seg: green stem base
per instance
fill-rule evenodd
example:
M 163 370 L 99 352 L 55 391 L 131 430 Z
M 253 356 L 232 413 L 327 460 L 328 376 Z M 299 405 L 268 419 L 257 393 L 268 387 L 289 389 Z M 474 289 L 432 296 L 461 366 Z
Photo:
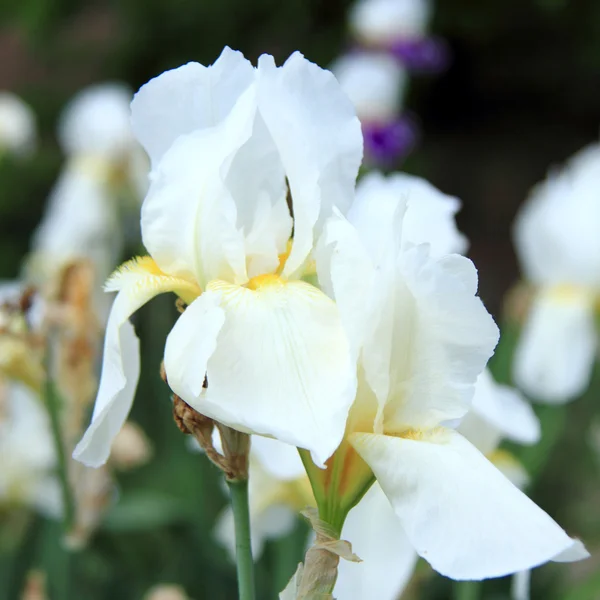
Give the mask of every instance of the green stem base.
M 240 481 L 228 481 L 231 498 L 231 503 L 233 512 L 236 542 L 236 553 L 237 573 L 239 596 L 239 600 L 255 600 L 254 567 L 251 545 L 248 494 L 248 480 Z

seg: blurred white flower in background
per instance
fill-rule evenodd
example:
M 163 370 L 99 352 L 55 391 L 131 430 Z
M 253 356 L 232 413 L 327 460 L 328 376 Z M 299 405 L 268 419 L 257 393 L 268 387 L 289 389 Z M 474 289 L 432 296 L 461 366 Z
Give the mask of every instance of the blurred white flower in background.
M 279 68 L 268 54 L 261 57 L 255 69 L 241 54 L 226 48 L 212 67 L 191 63 L 158 76 L 140 89 L 132 104 L 134 130 L 149 154 L 152 163 L 151 186 L 142 208 L 142 236 L 150 256 L 128 262 L 108 281 L 107 290 L 118 291 L 107 327 L 103 371 L 92 422 L 73 456 L 94 467 L 106 462 L 112 441 L 130 410 L 139 371 L 139 353 L 129 316 L 158 293 L 174 292 L 188 305 L 167 338 L 164 365 L 169 386 L 181 398 L 200 413 L 241 431 L 268 435 L 311 450 L 320 465 L 328 458 L 342 438 L 346 414 L 354 396 L 355 371 L 335 303 L 317 288 L 300 279 L 313 268 L 312 249 L 323 222 L 335 209 L 344 210 L 351 201 L 362 154 L 360 123 L 334 76 L 295 53 Z M 290 193 L 294 219 L 287 204 Z
M 45 282 L 72 260 L 88 259 L 93 265 L 97 279 L 97 290 L 119 262 L 124 243 L 123 219 L 128 203 L 136 209 L 147 187 L 147 175 L 148 165 L 141 148 L 133 136 L 130 121 L 130 103 L 133 93 L 123 84 L 107 83 L 92 86 L 78 93 L 64 110 L 59 126 L 58 137 L 66 158 L 63 170 L 50 196 L 44 217 L 33 238 L 31 255 L 27 266 L 29 276 L 37 283 Z M 106 304 L 106 299 L 97 298 L 98 304 Z
M 401 65 L 385 52 L 363 52 L 359 51 L 346 54 L 335 61 L 331 66 L 331 70 L 338 80 L 343 91 L 348 95 L 354 106 L 361 123 L 389 123 L 396 119 L 401 110 L 407 79 L 407 74 Z
M 432 13 L 432 8 L 430 0 L 358 0 L 350 13 L 350 28 L 358 40 L 368 46 L 389 46 L 401 39 L 416 39 L 424 37 L 427 32 Z
M 0 154 L 4 152 L 8 152 L 18 156 L 25 156 L 31 154 L 35 149 L 37 141 L 36 121 L 35 116 L 30 107 L 26 104 L 17 96 L 9 92 L 0 92 Z
M 546 180 L 536 186 L 518 214 L 514 228 L 515 245 L 525 278 L 534 288 L 533 300 L 524 324 L 514 358 L 514 378 L 518 386 L 533 399 L 550 403 L 562 403 L 576 398 L 587 389 L 598 350 L 598 328 L 596 320 L 600 295 L 600 158 L 600 144 L 594 144 L 579 152 L 560 170 L 551 172 Z
M 62 508 L 61 496 L 59 484 L 55 476 L 56 456 L 51 435 L 49 419 L 39 395 L 22 383 L 8 380 L 0 376 L 0 454 L 2 458 L 0 466 L 0 503 L 10 506 L 26 505 L 37 510 L 48 516 L 56 517 L 60 516 Z

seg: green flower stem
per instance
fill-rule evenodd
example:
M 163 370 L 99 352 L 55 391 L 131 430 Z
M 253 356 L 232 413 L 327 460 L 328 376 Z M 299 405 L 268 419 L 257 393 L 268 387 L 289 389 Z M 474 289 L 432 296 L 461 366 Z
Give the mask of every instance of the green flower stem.
M 481 581 L 464 581 L 462 582 L 454 582 L 453 587 L 453 596 L 454 600 L 479 600 L 481 589 Z
M 75 520 L 75 504 L 69 479 L 68 460 L 65 451 L 60 414 L 61 408 L 61 399 L 52 380 L 48 373 L 45 385 L 45 398 L 50 420 L 52 435 L 58 462 L 58 474 L 61 486 L 63 505 L 63 518 L 65 535 L 72 530 Z
M 254 565 L 251 546 L 248 494 L 248 479 L 228 481 L 234 518 L 236 546 L 236 557 L 239 600 L 255 600 L 254 577 Z

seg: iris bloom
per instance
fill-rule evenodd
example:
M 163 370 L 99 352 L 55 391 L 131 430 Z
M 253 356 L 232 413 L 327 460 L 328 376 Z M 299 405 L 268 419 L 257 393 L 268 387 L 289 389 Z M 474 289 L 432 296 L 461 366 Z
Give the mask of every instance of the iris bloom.
M 518 214 L 514 230 L 515 243 L 525 278 L 533 287 L 533 298 L 514 357 L 514 378 L 520 388 L 533 398 L 550 403 L 563 403 L 575 398 L 584 392 L 588 385 L 598 349 L 598 331 L 596 319 L 600 289 L 600 205 L 597 192 L 600 181 L 600 144 L 593 144 L 575 155 L 562 170 L 551 172 L 547 179 L 536 187 Z
M 108 323 L 100 387 L 91 425 L 75 451 L 75 458 L 93 466 L 107 460 L 111 443 L 130 410 L 139 368 L 138 345 L 122 337 L 132 330 L 127 318 L 158 293 L 174 292 L 187 306 L 167 338 L 164 361 L 168 382 L 173 391 L 197 411 L 238 430 L 270 436 L 311 451 L 316 462 L 321 465 L 340 443 L 348 410 L 355 394 L 355 369 L 336 305 L 321 291 L 301 279 L 314 268 L 311 251 L 322 220 L 330 215 L 334 206 L 343 211 L 351 201 L 362 152 L 360 124 L 348 99 L 343 95 L 334 76 L 294 53 L 279 69 L 269 55 L 262 56 L 255 69 L 242 55 L 227 48 L 212 67 L 191 63 L 155 78 L 141 89 L 132 102 L 133 129 L 151 158 L 151 185 L 142 207 L 142 237 L 150 256 L 126 262 L 109 280 L 105 289 L 117 292 Z
M 319 507 L 334 527 L 375 478 L 391 504 L 405 534 L 417 553 L 440 573 L 454 579 L 479 579 L 503 576 L 553 559 L 570 560 L 586 556 L 586 551 L 492 465 L 476 447 L 446 423 L 461 419 L 469 410 L 477 380 L 498 341 L 498 329 L 477 296 L 477 273 L 470 260 L 455 254 L 437 256 L 428 243 L 420 243 L 409 224 L 419 221 L 420 206 L 407 195 L 376 199 L 358 195 L 346 218 L 336 215 L 327 224 L 319 251 L 320 281 L 337 301 L 355 355 L 360 358 L 357 396 L 348 419 L 345 438 L 324 471 L 316 469 L 304 456 Z M 325 499 L 337 498 L 337 507 L 327 509 Z

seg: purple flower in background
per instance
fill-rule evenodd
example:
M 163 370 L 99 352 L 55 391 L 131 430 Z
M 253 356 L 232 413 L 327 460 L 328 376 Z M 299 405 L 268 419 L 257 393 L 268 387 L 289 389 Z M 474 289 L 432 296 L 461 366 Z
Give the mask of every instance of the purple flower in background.
M 364 141 L 365 162 L 381 165 L 390 165 L 395 164 L 408 155 L 414 146 L 418 137 L 416 124 L 408 117 L 402 116 L 388 123 L 364 122 L 362 126 Z
M 450 51 L 447 44 L 443 39 L 435 37 L 424 37 L 411 39 L 401 38 L 394 42 L 389 46 L 389 50 L 409 71 L 433 72 L 435 73 L 443 71 L 448 67 L 450 60 Z

